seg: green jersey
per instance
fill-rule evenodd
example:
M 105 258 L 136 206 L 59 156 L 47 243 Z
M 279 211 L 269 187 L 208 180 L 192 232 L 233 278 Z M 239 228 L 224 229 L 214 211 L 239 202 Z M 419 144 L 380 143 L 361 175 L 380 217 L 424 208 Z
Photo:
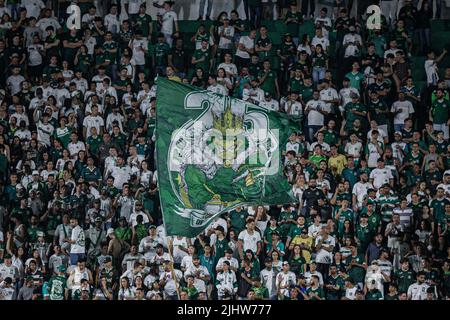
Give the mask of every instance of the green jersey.
M 230 248 L 229 247 L 228 242 L 226 238 L 225 238 L 221 240 L 219 239 L 217 239 L 215 243 L 215 256 L 217 260 L 225 255 L 225 251 Z
M 304 103 L 306 103 L 310 100 L 311 100 L 313 95 L 314 89 L 314 87 L 312 86 L 308 86 L 302 85 L 300 89 L 300 94 Z
M 376 213 L 372 213 L 368 218 L 368 222 L 370 230 L 372 233 L 376 233 L 380 224 L 381 219 L 380 215 Z
M 388 223 L 391 221 L 393 210 L 398 203 L 399 202 L 398 197 L 398 196 L 392 193 L 388 194 L 390 195 L 380 195 L 377 200 L 377 203 L 381 209 L 381 218 L 383 222 Z
M 301 88 L 303 84 L 303 80 L 300 78 L 298 79 L 294 77 L 289 79 L 289 85 L 290 91 L 295 92 L 300 92 Z
M 379 101 L 370 101 L 368 106 L 370 114 L 371 120 L 375 120 L 379 126 L 382 125 L 387 125 L 388 123 L 388 113 L 384 113 L 390 110 L 388 109 L 387 105 L 381 100 L 377 100 Z
M 437 100 L 432 104 L 431 111 L 433 118 L 433 123 L 436 124 L 446 124 L 449 119 L 449 106 L 450 106 L 448 101 L 441 99 L 443 100 Z
M 361 85 L 364 79 L 364 74 L 363 74 L 360 72 L 355 72 L 357 73 L 351 72 L 350 72 L 346 74 L 346 77 L 349 78 L 350 81 L 349 86 L 353 88 L 355 88 L 359 90 L 361 89 Z
M 246 221 L 246 220 L 248 216 L 248 212 L 244 210 L 238 211 L 234 210 L 230 212 L 229 216 L 231 224 L 231 228 L 235 230 L 238 234 L 239 233 L 245 229 Z
M 262 70 L 258 73 L 258 78 L 261 79 L 265 77 L 264 81 L 261 83 L 260 87 L 264 92 L 268 92 L 271 93 L 272 97 L 276 97 L 276 87 L 275 82 L 276 84 L 277 77 L 276 73 L 272 70 L 269 70 L 266 74 L 266 71 Z
M 325 284 L 335 286 L 339 288 L 335 289 L 327 289 L 326 292 L 326 299 L 329 300 L 339 300 L 341 296 L 342 290 L 343 290 L 345 285 L 344 281 L 341 276 L 338 276 L 334 277 L 330 275 L 326 280 Z
M 304 22 L 303 21 L 303 17 L 301 11 L 293 12 L 290 10 L 286 13 L 285 20 L 285 24 L 287 20 L 287 19 L 291 19 L 287 23 L 287 27 L 286 32 L 290 33 L 294 37 L 298 36 L 299 30 L 299 25 Z
M 118 50 L 118 46 L 117 42 L 113 41 L 109 41 L 111 42 L 104 42 L 103 47 L 105 55 L 105 59 L 111 61 L 111 63 L 115 63 L 117 60 L 118 53 L 117 48 Z M 111 52 L 108 50 L 113 50 L 116 49 L 116 52 Z
M 139 15 L 135 18 L 136 22 L 135 28 L 138 29 L 142 31 L 142 36 L 146 38 L 150 35 L 150 24 L 152 23 L 152 19 L 150 15 L 146 14 L 142 15 Z
M 430 208 L 433 209 L 433 214 L 436 221 L 440 221 L 445 218 L 445 205 L 450 203 L 450 201 L 445 198 L 441 199 L 436 199 L 438 198 L 434 199 L 430 202 Z
M 359 103 L 348 102 L 344 107 L 344 112 L 346 120 L 346 124 L 345 129 L 348 130 L 352 128 L 353 127 L 353 123 L 355 119 L 359 119 L 361 122 L 361 124 L 365 125 L 367 121 L 367 117 L 356 114 L 355 115 L 352 111 L 363 112 L 367 113 L 367 110 L 365 106 L 358 102 Z
M 50 300 L 64 300 L 65 298 L 65 291 L 67 287 L 67 282 L 66 278 L 62 276 L 57 275 L 51 277 L 48 284 L 49 292 L 49 296 Z
M 196 50 L 195 51 L 193 57 L 197 60 L 204 58 L 204 60 L 196 63 L 195 66 L 195 68 L 202 68 L 205 74 L 208 74 L 210 69 L 210 66 L 211 54 L 209 50 L 209 49 L 204 50 L 200 49 Z
M 311 287 L 307 289 L 306 294 L 310 296 L 310 301 L 317 300 L 319 299 L 315 296 L 311 296 L 311 293 L 315 293 L 318 297 L 322 299 L 326 297 L 325 296 L 323 289 L 319 286 L 317 288 L 313 288 Z
M 170 49 L 169 45 L 165 42 L 161 43 L 157 43 L 154 47 L 154 53 L 155 65 L 158 66 L 167 66 L 168 57 L 170 50 Z
M 394 272 L 394 277 L 397 281 L 398 287 L 399 292 L 407 292 L 410 285 L 414 283 L 416 279 L 414 271 L 410 270 L 405 271 L 401 269 L 399 269 Z
M 368 291 L 365 297 L 366 300 L 383 300 L 383 298 L 382 293 L 378 290 L 373 290 Z
M 365 269 L 364 268 L 359 266 L 355 265 L 351 266 L 348 272 L 349 276 L 357 283 L 364 282 L 365 273 Z M 363 254 L 359 254 L 355 256 L 349 256 L 345 261 L 346 266 L 350 266 L 351 262 L 353 261 L 358 264 L 362 264 L 366 262 L 365 261 Z

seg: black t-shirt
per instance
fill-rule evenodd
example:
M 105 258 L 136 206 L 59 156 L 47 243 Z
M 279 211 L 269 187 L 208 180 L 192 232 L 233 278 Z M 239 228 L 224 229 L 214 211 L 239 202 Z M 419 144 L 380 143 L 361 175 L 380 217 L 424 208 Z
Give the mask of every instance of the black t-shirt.
M 314 206 L 318 205 L 318 199 L 325 199 L 325 196 L 322 190 L 321 190 L 317 188 L 314 189 L 308 188 L 304 191 L 303 196 L 304 201 L 305 199 L 305 207 L 308 209 Z
M 171 50 L 170 54 L 171 56 L 173 66 L 180 71 L 184 71 L 186 68 L 187 63 L 186 62 L 186 58 L 185 51 L 182 49 L 178 49 L 175 47 L 174 46 Z

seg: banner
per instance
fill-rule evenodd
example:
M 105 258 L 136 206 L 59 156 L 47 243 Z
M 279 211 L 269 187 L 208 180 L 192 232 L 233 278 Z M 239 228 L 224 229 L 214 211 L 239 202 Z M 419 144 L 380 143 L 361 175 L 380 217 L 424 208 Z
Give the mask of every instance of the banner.
M 284 115 L 273 112 L 241 100 L 224 96 L 187 85 L 165 79 L 159 78 L 157 82 L 156 129 L 156 151 L 158 179 L 162 213 L 167 235 L 194 237 L 201 233 L 219 215 L 241 205 L 273 205 L 296 202 L 287 179 L 283 176 L 281 158 L 282 148 L 288 140 L 289 130 L 296 125 Z

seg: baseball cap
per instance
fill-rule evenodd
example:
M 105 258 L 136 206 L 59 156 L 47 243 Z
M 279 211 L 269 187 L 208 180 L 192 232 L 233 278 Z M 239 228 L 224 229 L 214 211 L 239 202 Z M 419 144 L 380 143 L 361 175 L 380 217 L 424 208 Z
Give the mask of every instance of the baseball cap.
M 265 262 L 270 262 L 271 263 L 273 261 L 271 257 L 266 257 L 265 260 Z
M 113 228 L 109 228 L 107 231 L 107 236 L 109 236 L 109 235 L 114 233 L 114 229 Z
M 110 261 L 112 261 L 111 257 L 107 256 L 106 258 L 105 256 L 104 263 L 112 262 Z
M 284 261 L 283 264 L 284 265 L 289 265 L 289 262 L 288 261 Z
M 270 97 L 271 96 L 270 92 L 267 92 L 267 90 L 264 94 L 265 97 Z
M 39 175 L 39 171 L 38 170 L 34 170 L 32 173 L 32 175 Z
M 44 233 L 45 232 L 39 231 L 36 233 L 37 237 L 44 237 L 45 236 Z
M 95 220 L 95 222 L 101 222 L 104 220 L 100 217 L 96 217 Z
M 403 134 L 399 131 L 397 131 L 393 134 L 396 135 L 401 135 Z

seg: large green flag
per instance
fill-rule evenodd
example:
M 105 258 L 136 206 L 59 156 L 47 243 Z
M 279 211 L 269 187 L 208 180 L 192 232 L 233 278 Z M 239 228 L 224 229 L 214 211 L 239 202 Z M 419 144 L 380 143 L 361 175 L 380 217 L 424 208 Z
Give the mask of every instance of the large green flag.
M 231 98 L 165 79 L 159 78 L 157 82 L 156 143 L 157 170 L 162 213 L 167 235 L 194 237 L 202 232 L 219 215 L 241 205 L 270 205 L 291 203 L 295 202 L 290 186 L 282 172 L 281 154 L 291 129 L 295 124 L 285 116 L 237 99 Z

